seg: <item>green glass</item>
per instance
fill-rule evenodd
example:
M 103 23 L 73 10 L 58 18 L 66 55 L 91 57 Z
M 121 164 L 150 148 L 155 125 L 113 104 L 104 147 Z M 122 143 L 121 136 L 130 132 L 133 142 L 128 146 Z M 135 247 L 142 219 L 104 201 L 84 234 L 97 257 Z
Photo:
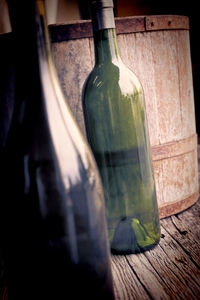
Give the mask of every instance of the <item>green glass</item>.
M 83 92 L 83 106 L 87 136 L 96 160 L 102 179 L 106 204 L 106 208 L 110 245 L 113 253 L 136 253 L 149 249 L 158 243 L 160 238 L 160 228 L 153 169 L 146 116 L 143 89 L 138 79 L 122 62 L 119 56 L 117 46 L 115 28 L 108 28 L 94 31 L 95 59 L 95 66 L 86 81 Z

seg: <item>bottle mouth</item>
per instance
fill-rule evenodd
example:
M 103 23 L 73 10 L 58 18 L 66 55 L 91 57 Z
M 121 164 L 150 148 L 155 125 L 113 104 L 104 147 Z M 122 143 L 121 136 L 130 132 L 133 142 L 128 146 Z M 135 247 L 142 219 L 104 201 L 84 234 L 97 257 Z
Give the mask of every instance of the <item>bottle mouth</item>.
M 90 0 L 91 7 L 94 7 L 96 9 L 108 8 L 112 8 L 114 7 L 113 0 Z
M 113 10 L 114 5 L 112 0 L 90 0 L 90 9 L 92 20 L 93 27 L 93 31 L 95 32 L 99 30 L 115 28 L 115 26 Z

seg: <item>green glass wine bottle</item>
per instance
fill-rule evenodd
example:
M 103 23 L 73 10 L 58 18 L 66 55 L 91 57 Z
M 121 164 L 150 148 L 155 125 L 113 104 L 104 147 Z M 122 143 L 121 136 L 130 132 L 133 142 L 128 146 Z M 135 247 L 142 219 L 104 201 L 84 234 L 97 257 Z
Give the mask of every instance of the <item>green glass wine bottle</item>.
M 0 239 L 3 245 L 3 251 L 8 272 L 8 289 L 9 299 L 67 299 L 71 297 L 77 300 L 80 296 L 86 299 L 114 299 L 109 254 L 110 250 L 107 235 L 106 219 L 103 192 L 100 179 L 94 158 L 86 142 L 80 132 L 69 110 L 59 84 L 52 60 L 48 32 L 42 0 L 20 0 L 22 1 L 8 0 L 12 24 L 15 49 L 14 55 L 16 66 L 16 83 L 15 106 L 12 120 L 3 150 L 0 154 L 1 176 L 0 226 Z
M 136 253 L 149 249 L 158 243 L 160 238 L 160 227 L 153 169 L 146 116 L 143 90 L 141 84 L 135 75 L 125 66 L 121 60 L 118 52 L 113 11 L 113 4 L 111 0 L 97 1 L 90 1 L 94 37 L 95 55 L 95 66 L 86 81 L 83 90 L 83 107 L 87 136 L 98 165 L 102 179 L 106 204 L 106 208 L 110 245 L 113 253 Z

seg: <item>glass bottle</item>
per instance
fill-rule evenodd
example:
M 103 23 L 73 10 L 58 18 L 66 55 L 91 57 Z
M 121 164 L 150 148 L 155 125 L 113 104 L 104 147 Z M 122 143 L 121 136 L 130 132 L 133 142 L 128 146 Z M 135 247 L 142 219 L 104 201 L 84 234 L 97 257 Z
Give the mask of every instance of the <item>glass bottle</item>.
M 13 118 L 6 142 L 6 146 L 1 154 L 1 171 L 4 175 L 2 187 L 4 203 L 1 207 L 1 222 L 3 229 L 4 254 L 8 272 L 8 291 L 9 299 L 67 299 L 72 296 L 76 300 L 80 295 L 86 299 L 114 299 L 113 291 L 103 192 L 97 168 L 91 152 L 86 142 L 82 136 L 67 106 L 60 87 L 52 61 L 48 33 L 43 6 L 43 1 L 25 0 L 18 1 L 9 0 L 9 4 L 15 41 L 16 77 L 16 100 Z
M 113 14 L 113 2 L 110 0 L 97 1 L 90 1 L 91 6 L 95 53 L 95 65 L 85 83 L 83 91 L 83 107 L 87 136 L 97 163 L 101 176 L 103 184 L 105 200 L 110 244 L 113 253 L 134 253 L 143 251 L 149 249 L 158 243 L 160 236 L 160 228 L 153 169 L 146 116 L 143 90 L 141 84 L 135 74 L 130 71 L 123 63 L 120 58 L 117 46 L 114 17 Z

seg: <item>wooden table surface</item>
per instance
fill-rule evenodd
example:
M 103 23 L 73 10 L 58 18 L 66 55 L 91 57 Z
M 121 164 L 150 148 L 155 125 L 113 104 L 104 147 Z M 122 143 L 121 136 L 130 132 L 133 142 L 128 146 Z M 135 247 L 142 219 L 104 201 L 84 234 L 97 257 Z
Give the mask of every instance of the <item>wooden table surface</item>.
M 111 259 L 115 294 L 116 300 L 121 300 L 132 299 L 136 300 L 155 299 L 200 299 L 200 228 L 199 224 L 200 220 L 200 198 L 193 206 L 181 213 L 161 220 L 161 239 L 159 244 L 153 249 L 142 254 L 130 255 L 119 255 L 121 256 L 112 255 Z M 199 152 L 199 164 L 200 162 L 200 150 Z

